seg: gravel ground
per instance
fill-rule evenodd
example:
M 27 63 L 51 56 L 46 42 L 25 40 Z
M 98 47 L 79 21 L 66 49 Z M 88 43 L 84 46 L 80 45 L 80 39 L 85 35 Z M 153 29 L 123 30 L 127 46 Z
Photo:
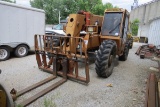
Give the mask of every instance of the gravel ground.
M 105 79 L 97 77 L 97 75 L 94 68 L 95 68 L 93 60 L 89 67 L 90 73 L 90 83 L 87 85 L 85 85 L 69 80 L 65 83 L 59 87 L 40 98 L 33 103 L 27 107 L 45 107 L 45 102 L 50 103 L 51 107 L 53 106 L 60 107 L 140 107 L 144 106 L 146 83 L 147 75 L 152 71 L 148 71 L 150 66 L 157 66 L 157 63 L 152 61 L 148 59 L 141 59 L 134 54 L 138 48 L 142 44 L 134 43 L 133 49 L 131 49 L 129 53 L 128 60 L 124 62 L 119 61 L 114 69 L 112 74 L 109 78 Z M 9 60 L 0 63 L 0 69 L 2 70 L 2 74 L 0 76 L 0 82 L 4 84 L 9 92 L 13 88 L 20 90 L 50 76 L 50 74 L 43 72 L 37 68 L 37 63 L 34 55 L 28 55 L 27 57 L 21 58 L 14 58 L 14 57 Z M 19 99 L 15 103 L 19 103 L 25 99 L 30 97 L 48 86 L 56 81 L 60 80 L 62 78 L 58 77 L 55 81 L 52 81 L 18 98 Z M 108 87 L 107 84 L 112 84 L 112 87 Z M 84 70 L 83 66 L 80 70 Z

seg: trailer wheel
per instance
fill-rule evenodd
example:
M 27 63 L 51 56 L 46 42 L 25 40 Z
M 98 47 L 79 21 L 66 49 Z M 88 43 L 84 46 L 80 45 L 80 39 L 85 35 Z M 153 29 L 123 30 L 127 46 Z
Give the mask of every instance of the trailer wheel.
M 114 66 L 114 62 L 116 55 L 116 45 L 115 41 L 109 40 L 104 40 L 101 45 L 97 53 L 96 57 L 95 66 L 96 72 L 98 76 L 106 78 L 110 76 L 112 73 Z
M 18 57 L 23 57 L 27 55 L 28 53 L 28 47 L 25 45 L 20 45 L 16 48 L 15 53 L 15 55 Z
M 10 93 L 6 91 L 6 90 L 2 84 L 0 84 L 0 106 L 5 107 L 14 107 L 14 103 Z
M 0 47 L 0 61 L 4 61 L 7 60 L 10 56 L 10 52 L 8 48 L 4 47 Z
M 128 56 L 129 51 L 129 47 L 127 43 L 125 46 L 125 48 L 122 56 L 119 56 L 119 60 L 122 61 L 126 61 Z

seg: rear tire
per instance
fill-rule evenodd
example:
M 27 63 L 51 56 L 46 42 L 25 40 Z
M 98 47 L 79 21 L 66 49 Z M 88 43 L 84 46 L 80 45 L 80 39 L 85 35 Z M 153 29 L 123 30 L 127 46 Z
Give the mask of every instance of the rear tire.
M 112 73 L 114 66 L 114 62 L 116 55 L 116 45 L 115 41 L 109 40 L 104 40 L 100 46 L 96 56 L 95 66 L 96 72 L 98 76 L 106 78 L 110 76 Z
M 129 41 L 130 41 L 129 44 L 130 42 L 129 46 L 129 49 L 132 49 L 133 45 L 133 39 L 132 37 Z
M 0 61 L 4 61 L 7 60 L 10 56 L 10 52 L 8 48 L 4 47 L 0 47 Z
M 122 56 L 119 56 L 119 60 L 122 61 L 126 61 L 128 56 L 129 51 L 129 47 L 127 43 L 125 46 L 125 48 Z
M 27 55 L 28 53 L 28 47 L 25 45 L 20 45 L 16 48 L 15 53 L 15 55 L 18 57 L 23 57 Z

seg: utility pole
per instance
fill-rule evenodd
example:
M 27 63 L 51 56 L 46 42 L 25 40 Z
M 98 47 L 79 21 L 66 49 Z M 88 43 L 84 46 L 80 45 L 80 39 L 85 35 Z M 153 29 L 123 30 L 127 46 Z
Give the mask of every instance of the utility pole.
M 60 25 L 60 21 L 61 17 L 60 18 L 61 14 L 60 16 L 60 10 L 59 13 L 59 23 Z
M 134 2 L 132 6 L 131 5 L 131 10 L 136 9 L 134 8 L 138 7 L 138 0 L 134 0 Z

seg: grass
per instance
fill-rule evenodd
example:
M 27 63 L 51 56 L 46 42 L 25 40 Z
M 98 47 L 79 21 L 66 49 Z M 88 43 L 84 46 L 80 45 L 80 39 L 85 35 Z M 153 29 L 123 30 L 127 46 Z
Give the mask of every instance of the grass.
M 21 105 L 16 105 L 16 107 L 24 107 Z
M 57 93 L 56 95 L 50 98 L 44 98 L 43 107 L 57 107 L 56 103 L 54 101 L 56 97 L 57 99 L 60 95 L 60 93 Z M 17 107 L 23 107 L 23 106 L 18 104 L 18 105 L 15 106 Z
M 53 102 L 52 98 L 50 99 L 46 99 L 45 97 L 44 102 L 44 107 L 57 107 L 55 102 Z
M 47 99 L 46 97 L 44 100 L 44 107 L 57 107 L 56 103 L 54 102 L 55 98 L 58 98 L 60 94 L 58 93 L 57 92 L 56 96 L 54 96 L 50 98 Z

